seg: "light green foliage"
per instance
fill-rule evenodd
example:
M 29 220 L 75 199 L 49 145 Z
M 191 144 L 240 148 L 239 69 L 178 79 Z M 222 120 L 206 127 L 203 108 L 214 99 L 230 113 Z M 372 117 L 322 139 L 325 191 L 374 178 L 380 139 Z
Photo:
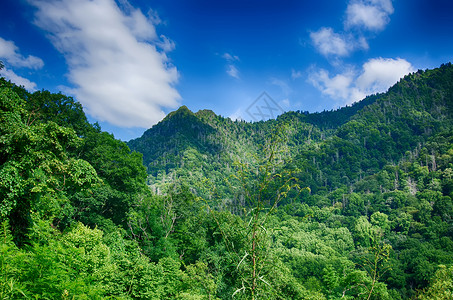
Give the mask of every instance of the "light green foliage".
M 269 140 L 263 147 L 262 157 L 258 156 L 255 160 L 256 164 L 250 164 L 242 162 L 237 163 L 237 175 L 232 175 L 240 186 L 239 193 L 244 197 L 246 207 L 244 217 L 244 223 L 248 226 L 244 228 L 246 241 L 248 245 L 241 251 L 236 252 L 241 258 L 237 265 L 237 268 L 240 274 L 242 285 L 234 293 L 242 292 L 252 299 L 258 299 L 265 296 L 261 293 L 267 289 L 266 286 L 272 287 L 272 284 L 268 282 L 266 278 L 271 269 L 272 263 L 272 258 L 269 254 L 269 235 L 267 229 L 269 218 L 276 208 L 281 200 L 287 197 L 289 192 L 294 189 L 299 189 L 299 186 L 292 177 L 290 172 L 278 173 L 282 163 L 287 158 L 287 154 L 280 148 L 286 137 L 286 126 L 276 127 Z
M 85 276 L 79 273 L 72 261 L 79 255 L 79 251 L 73 248 L 64 247 L 62 243 L 58 241 L 60 238 L 59 234 L 49 226 L 48 222 L 37 221 L 32 231 L 33 243 L 28 250 L 21 250 L 16 248 L 12 243 L 7 241 L 12 239 L 7 230 L 7 225 L 3 225 L 5 235 L 1 238 L 7 240 L 6 244 L 2 241 L 2 250 L 5 246 L 9 248 L 7 252 L 2 252 L 2 278 L 1 285 L 10 287 L 11 299 L 32 297 L 38 299 L 52 299 L 61 298 L 63 294 L 71 297 L 76 296 L 80 299 L 99 299 L 100 293 L 99 289 L 96 285 L 90 284 L 90 276 Z M 11 274 L 10 270 L 14 270 L 14 274 Z
M 366 292 L 366 299 L 372 299 L 372 297 L 380 299 L 388 298 L 387 293 L 385 286 L 381 283 L 379 281 L 383 275 L 387 272 L 390 267 L 388 264 L 389 258 L 392 250 L 392 246 L 378 240 L 376 240 L 371 247 L 367 250 L 360 254 L 360 259 L 359 266 L 366 272 L 368 276 L 372 281 L 364 285 Z
M 5 297 L 10 296 L 15 300 L 15 295 L 32 296 L 39 299 L 56 299 L 64 296 L 70 299 L 102 299 L 112 296 L 122 299 L 164 299 L 173 298 L 183 291 L 182 286 L 183 274 L 180 270 L 180 263 L 170 258 L 164 258 L 157 264 L 150 263 L 140 252 L 139 248 L 135 244 L 123 239 L 118 232 L 105 239 L 102 232 L 97 229 L 90 229 L 80 223 L 64 235 L 52 228 L 48 222 L 36 221 L 31 234 L 34 242 L 26 251 L 17 249 L 11 242 L 11 237 L 5 224 L 4 229 L 6 242 L 1 243 L 1 272 L 0 291 Z
M 23 284 L 19 280 L 21 271 L 18 265 L 26 258 L 24 254 L 19 251 L 12 241 L 12 237 L 9 228 L 8 222 L 5 221 L 1 223 L 0 244 L 0 299 L 15 299 L 21 297 L 25 297 L 24 288 Z
M 183 283 L 188 291 L 180 296 L 183 299 L 187 297 L 190 299 L 216 299 L 215 295 L 217 289 L 217 285 L 212 274 L 210 272 L 207 265 L 203 262 L 198 261 L 194 264 L 187 266 L 185 272 L 183 276 Z
M 356 221 L 354 229 L 355 233 L 355 238 L 357 242 L 357 244 L 363 247 L 370 247 L 373 242 L 375 241 L 376 233 L 376 227 L 373 227 L 371 223 L 368 221 L 367 217 L 361 216 Z
M 423 300 L 434 299 L 443 300 L 452 299 L 453 295 L 453 267 L 448 267 L 444 265 L 440 265 L 439 268 L 431 279 L 431 281 L 427 289 L 418 295 L 417 299 Z
M 372 225 L 379 229 L 382 233 L 383 234 L 388 232 L 390 228 L 390 225 L 388 220 L 388 216 L 386 214 L 379 212 L 374 212 L 370 217 L 370 221 Z

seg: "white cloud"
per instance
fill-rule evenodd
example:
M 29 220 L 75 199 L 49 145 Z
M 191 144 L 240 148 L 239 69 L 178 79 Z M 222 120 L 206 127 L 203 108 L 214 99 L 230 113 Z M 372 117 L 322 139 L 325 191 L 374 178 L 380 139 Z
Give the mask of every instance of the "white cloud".
M 325 95 L 329 96 L 333 99 L 337 100 L 339 99 L 346 102 L 353 102 L 359 99 L 351 99 L 352 94 L 355 92 L 353 87 L 354 73 L 353 71 L 347 71 L 341 74 L 338 74 L 330 78 L 329 72 L 323 69 L 320 70 L 310 75 L 309 82 L 311 83 Z
M 239 70 L 233 65 L 228 65 L 227 67 L 227 71 L 226 71 L 228 75 L 234 78 L 238 79 L 240 78 L 239 75 Z
M 332 28 L 322 28 L 315 32 L 310 32 L 310 37 L 314 45 L 320 53 L 326 56 L 332 55 L 341 56 L 347 56 L 350 52 L 352 50 L 351 45 L 345 38 L 345 37 L 341 35 L 334 32 Z
M 368 42 L 365 37 L 361 36 L 356 40 L 358 41 L 355 41 L 356 45 L 356 48 L 363 49 L 363 50 L 367 50 L 369 49 L 369 45 Z
M 356 50 L 361 49 L 368 50 L 369 46 L 365 32 L 368 31 L 376 31 L 383 30 L 390 20 L 390 16 L 394 11 L 392 0 L 350 0 L 346 10 L 346 18 L 344 22 L 344 33 L 336 33 L 331 27 L 324 27 L 314 32 L 310 32 L 310 37 L 317 50 L 326 57 L 343 57 L 347 56 Z
M 395 59 L 375 58 L 376 59 L 371 59 L 364 64 L 362 74 L 357 79 L 356 85 L 361 90 L 368 94 L 387 91 L 387 89 L 405 75 L 411 72 L 415 71 L 414 67 L 406 60 L 399 58 Z
M 4 59 L 6 63 L 14 67 L 22 67 L 34 69 L 36 70 L 41 68 L 44 66 L 44 62 L 39 58 L 35 56 L 30 55 L 25 57 L 19 53 L 19 49 L 13 41 L 8 41 L 0 37 L 0 58 Z
M 360 73 L 353 70 L 347 70 L 342 73 L 332 76 L 326 70 L 322 69 L 312 72 L 309 78 L 309 82 L 319 90 L 324 95 L 329 97 L 334 100 L 339 101 L 341 105 L 349 104 L 361 100 L 366 96 L 375 93 L 384 92 L 406 74 L 414 71 L 413 65 L 401 58 L 393 59 L 375 58 L 368 61 L 364 64 Z
M 391 14 L 395 11 L 394 10 L 392 2 L 394 0 L 369 0 L 372 4 L 378 6 L 384 11 L 390 14 Z
M 329 58 L 331 56 L 343 57 L 347 56 L 357 49 L 362 49 L 367 50 L 369 46 L 366 39 L 363 36 L 355 37 L 351 34 L 347 33 L 335 33 L 332 28 L 322 28 L 315 32 L 310 33 L 310 37 L 312 41 L 318 52 Z
M 387 25 L 390 20 L 389 16 L 394 12 L 393 6 L 390 0 L 352 0 L 348 5 L 346 12 L 346 16 L 345 27 L 352 27 L 354 26 L 359 27 L 363 27 L 368 30 L 381 30 Z
M 8 65 L 14 67 L 21 68 L 25 68 L 37 70 L 42 68 L 44 64 L 43 60 L 35 56 L 30 55 L 26 57 L 21 54 L 18 48 L 13 41 L 9 41 L 4 39 L 0 37 L 0 58 L 6 64 L 5 68 L 1 71 L 1 75 L 17 85 L 22 86 L 26 89 L 30 91 L 36 91 L 37 84 L 33 82 L 26 78 L 20 76 L 16 74 L 13 70 L 8 67 Z
M 25 78 L 18 75 L 13 71 L 9 69 L 5 68 L 0 71 L 0 72 L 2 76 L 19 86 L 23 86 L 28 91 L 32 92 L 36 91 L 36 87 L 37 87 L 36 83 L 32 82 L 28 79 Z
M 102 121 L 106 121 L 114 125 L 125 127 L 150 127 L 164 117 L 163 107 L 175 108 L 179 105 L 180 95 L 174 87 L 178 79 L 178 72 L 169 62 L 165 52 L 174 49 L 174 43 L 164 37 L 158 38 L 154 24 L 157 19 L 145 16 L 139 9 L 134 8 L 125 0 L 121 0 L 121 8 L 112 0 L 29 0 L 30 3 L 38 9 L 35 15 L 35 24 L 47 32 L 54 46 L 64 55 L 69 67 L 68 79 L 75 85 L 73 93 L 86 109 L 88 114 Z M 163 48 L 163 52 L 158 52 L 157 47 Z

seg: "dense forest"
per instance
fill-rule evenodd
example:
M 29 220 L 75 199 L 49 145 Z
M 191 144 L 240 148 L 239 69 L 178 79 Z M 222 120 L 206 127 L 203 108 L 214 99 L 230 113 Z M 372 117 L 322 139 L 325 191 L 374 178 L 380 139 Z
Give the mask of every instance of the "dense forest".
M 30 92 L 0 77 L 0 299 L 453 299 L 453 66 L 449 63 L 435 69 L 409 74 L 383 94 L 373 95 L 348 107 L 319 113 L 287 112 L 273 120 L 255 122 L 233 121 L 206 110 L 194 113 L 184 106 L 168 115 L 139 138 L 125 143 L 102 131 L 99 125 L 89 123 L 80 104 L 71 97 L 46 91 Z

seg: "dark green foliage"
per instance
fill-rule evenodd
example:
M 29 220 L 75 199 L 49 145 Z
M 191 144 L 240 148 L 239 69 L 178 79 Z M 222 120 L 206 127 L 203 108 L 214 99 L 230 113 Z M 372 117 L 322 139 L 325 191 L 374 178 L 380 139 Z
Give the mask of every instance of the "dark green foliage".
M 1 103 L 0 112 L 2 120 L 0 127 L 1 134 L 0 151 L 2 158 L 2 163 L 0 167 L 0 195 L 1 199 L 0 208 L 0 218 L 3 220 L 8 217 L 18 242 L 24 239 L 26 230 L 31 224 L 30 214 L 32 210 L 44 219 L 51 215 L 58 218 L 63 218 L 63 208 L 68 200 L 66 194 L 88 189 L 99 180 L 95 171 L 90 164 L 71 155 L 71 150 L 77 149 L 81 142 L 72 129 L 59 126 L 51 121 L 45 123 L 37 122 L 30 122 L 30 114 L 25 108 L 25 102 L 14 93 L 10 88 L 0 87 L 0 98 Z
M 135 201 L 149 191 L 145 185 L 146 177 L 146 172 L 142 162 L 142 155 L 135 152 L 131 153 L 129 148 L 125 143 L 115 139 L 112 135 L 105 132 L 99 132 L 91 130 L 83 140 L 83 145 L 80 149 L 79 156 L 91 164 L 96 171 L 99 177 L 103 180 L 103 184 L 93 188 L 89 194 L 85 193 L 78 193 L 73 196 L 72 200 L 79 211 L 79 217 L 88 224 L 92 225 L 97 224 L 99 218 L 104 218 L 111 219 L 114 223 L 125 225 L 126 216 Z
M 71 97 L 66 96 L 60 93 L 56 94 L 53 94 L 48 91 L 38 91 L 32 94 L 27 95 L 27 93 L 19 88 L 15 88 L 15 92 L 22 96 L 26 101 L 26 108 L 29 112 L 29 122 L 31 123 L 36 121 L 47 122 L 52 121 L 63 127 L 68 127 L 74 129 L 78 136 L 85 136 L 89 131 L 93 129 L 91 125 L 88 123 L 81 104 L 77 102 Z

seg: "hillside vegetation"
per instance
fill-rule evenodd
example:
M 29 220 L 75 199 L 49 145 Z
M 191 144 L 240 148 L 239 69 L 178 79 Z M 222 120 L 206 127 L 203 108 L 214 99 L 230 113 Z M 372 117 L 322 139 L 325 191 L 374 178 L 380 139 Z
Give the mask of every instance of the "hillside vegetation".
M 385 93 L 371 96 L 349 107 L 317 113 L 288 112 L 273 120 L 251 123 L 224 118 L 207 109 L 194 113 L 184 106 L 145 132 L 142 137 L 125 143 L 102 131 L 98 124 L 89 124 L 80 104 L 70 97 L 45 91 L 31 93 L 0 78 L 0 299 L 451 299 L 453 286 L 453 65 L 445 64 L 439 68 L 409 74 Z

